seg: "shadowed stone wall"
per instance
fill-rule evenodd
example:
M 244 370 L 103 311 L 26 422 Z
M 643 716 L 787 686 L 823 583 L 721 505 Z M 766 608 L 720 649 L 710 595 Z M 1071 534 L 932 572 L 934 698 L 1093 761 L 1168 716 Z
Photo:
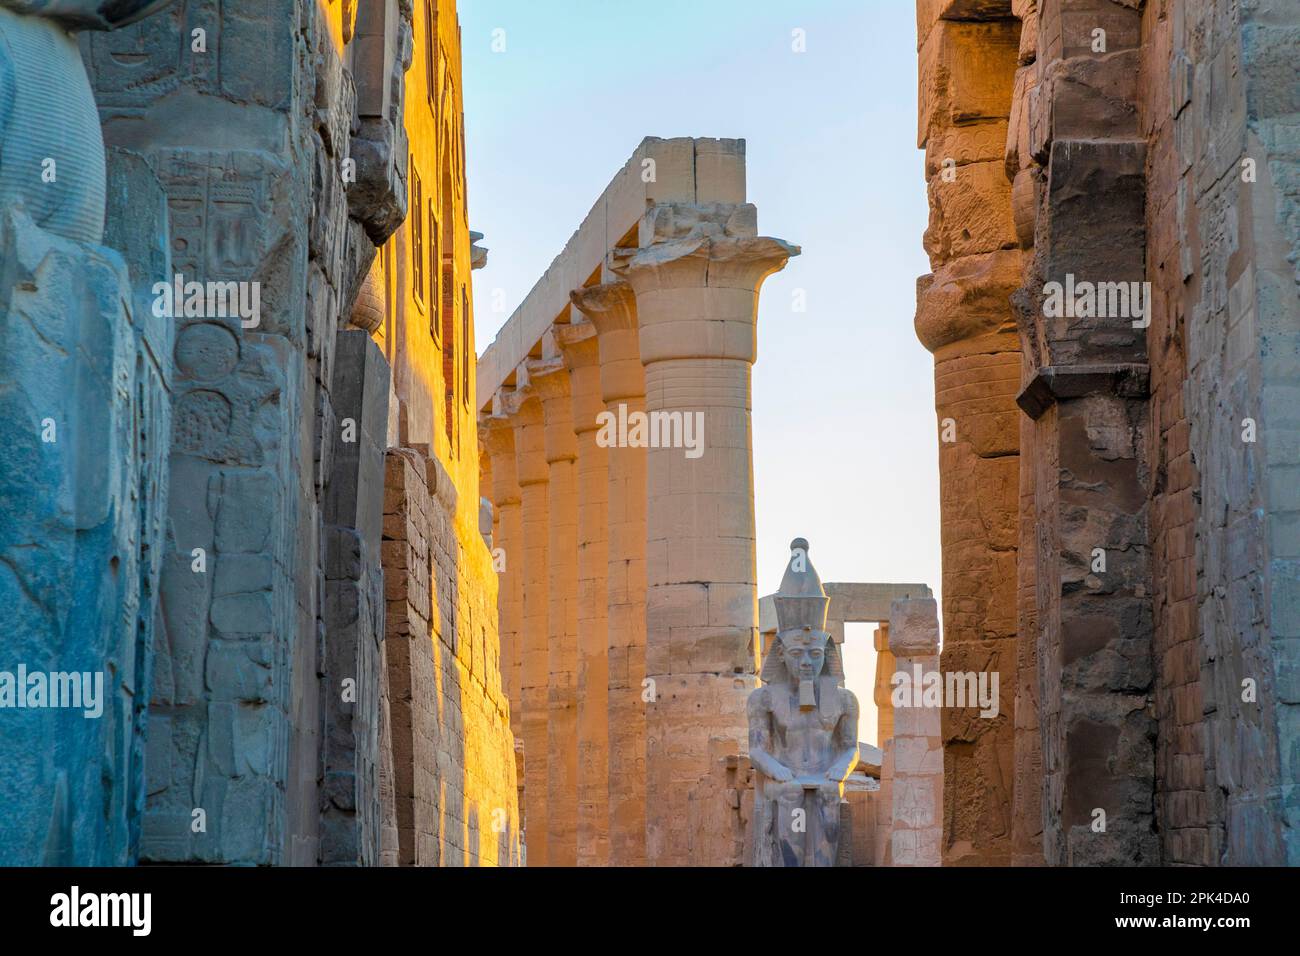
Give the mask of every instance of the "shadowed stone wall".
M 494 590 L 466 588 L 466 581 L 473 581 L 474 559 L 460 550 L 453 523 L 458 497 L 445 468 L 416 449 L 393 449 L 387 454 L 383 546 L 387 612 L 385 638 L 400 865 L 518 865 L 521 857 L 514 744 L 500 673 Z
M 125 30 L 84 41 L 83 50 L 96 92 L 106 139 L 143 153 L 166 189 L 173 269 L 186 280 L 258 284 L 261 315 L 176 315 L 176 401 L 170 468 L 172 486 L 170 532 L 165 551 L 149 731 L 149 794 L 141 856 L 149 860 L 312 864 L 320 857 L 321 670 L 326 667 L 325 500 L 342 427 L 330 396 L 336 332 L 376 247 L 401 217 L 403 157 L 363 167 L 359 181 L 367 205 L 350 209 L 343 167 L 354 122 L 353 19 L 304 0 L 175 4 Z M 362 63 L 361 86 L 390 79 L 382 58 Z
M 51 708 L 52 681 L 38 708 L 11 709 L 30 686 L 8 686 L 0 740 L 0 865 L 122 865 L 138 853 L 145 793 L 144 730 L 167 496 L 172 370 L 171 323 L 152 314 L 149 288 L 169 273 L 167 221 L 161 184 L 140 155 L 113 149 L 107 160 L 107 210 L 110 224 L 102 245 L 70 239 L 36 226 L 22 206 L 9 206 L 0 217 L 0 450 L 0 598 L 9 621 L 3 670 L 14 676 L 67 672 L 102 682 L 94 715 L 86 698 L 82 707 Z

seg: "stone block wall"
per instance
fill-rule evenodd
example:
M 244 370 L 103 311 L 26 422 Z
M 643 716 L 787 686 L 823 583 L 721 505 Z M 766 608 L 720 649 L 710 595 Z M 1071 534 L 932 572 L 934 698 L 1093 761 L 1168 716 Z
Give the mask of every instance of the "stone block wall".
M 1300 152 L 1296 135 L 1300 105 L 1294 67 L 1300 55 L 1300 18 L 1289 2 L 1236 3 L 1196 0 L 1180 4 L 1150 2 L 1143 11 L 1142 124 L 1150 145 L 1147 223 L 1155 308 L 1152 317 L 1152 411 L 1161 485 L 1153 514 L 1157 602 L 1156 641 L 1158 745 L 1156 809 L 1167 863 L 1294 864 L 1300 861 L 1296 829 L 1300 767 L 1293 744 L 1300 732 L 1295 675 L 1300 654 L 1300 523 L 1299 419 L 1300 309 L 1295 264 L 1300 246 Z
M 456 493 L 437 459 L 427 459 L 419 449 L 390 449 L 386 462 L 383 554 L 386 604 L 385 638 L 400 865 L 515 865 L 521 862 L 514 738 L 509 727 L 509 708 L 501 686 L 494 589 L 467 588 L 466 581 L 475 581 L 473 559 L 458 542 L 453 521 Z M 480 539 L 484 560 L 490 560 Z

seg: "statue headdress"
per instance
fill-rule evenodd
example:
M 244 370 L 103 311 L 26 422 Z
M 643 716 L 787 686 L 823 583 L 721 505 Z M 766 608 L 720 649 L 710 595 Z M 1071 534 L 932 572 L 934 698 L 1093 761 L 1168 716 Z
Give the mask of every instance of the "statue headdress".
M 807 631 L 824 632 L 829 601 L 817 572 L 808 556 L 809 545 L 805 538 L 796 538 L 791 543 L 791 556 L 778 591 L 773 595 L 777 619 L 777 636 L 765 653 L 760 678 L 765 684 L 788 679 L 781 649 L 782 635 Z M 832 677 L 842 687 L 844 676 L 843 665 L 838 646 L 827 634 L 823 677 Z

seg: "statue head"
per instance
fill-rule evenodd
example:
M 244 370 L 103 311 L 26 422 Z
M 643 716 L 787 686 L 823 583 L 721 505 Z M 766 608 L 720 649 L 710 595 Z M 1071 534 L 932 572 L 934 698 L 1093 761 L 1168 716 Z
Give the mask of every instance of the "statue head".
M 793 681 L 816 680 L 821 674 L 825 665 L 826 651 L 829 635 L 826 631 L 814 630 L 809 626 L 801 630 L 790 630 L 779 634 L 779 640 L 782 657 L 788 673 Z
M 825 629 L 826 616 L 829 602 L 817 573 L 808 557 L 809 543 L 801 537 L 791 542 L 791 556 L 780 587 L 773 598 L 778 622 L 776 639 L 766 653 L 761 679 L 766 683 L 787 683 L 797 684 L 827 676 L 842 684 L 843 670 L 838 648 Z

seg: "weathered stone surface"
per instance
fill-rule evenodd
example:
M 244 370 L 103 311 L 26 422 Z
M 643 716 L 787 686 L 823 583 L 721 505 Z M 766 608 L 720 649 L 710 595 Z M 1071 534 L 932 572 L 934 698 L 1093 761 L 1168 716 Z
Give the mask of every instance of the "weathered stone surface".
M 170 273 L 167 223 L 160 184 L 140 155 L 115 150 L 107 164 L 93 97 L 71 29 L 112 29 L 149 12 L 145 3 L 128 2 L 104 11 L 97 2 L 63 4 L 56 19 L 47 9 L 0 9 L 0 69 L 5 93 L 0 142 L 0 323 L 6 357 L 0 379 L 3 414 L 0 550 L 6 570 L 0 590 L 11 617 L 0 763 L 0 798 L 8 808 L 0 825 L 0 864 L 121 865 L 137 859 L 146 786 L 145 744 L 159 568 L 169 481 L 165 465 L 171 414 L 171 328 L 152 313 L 149 289 Z M 121 228 L 128 214 L 136 220 L 138 231 Z M 115 219 L 104 236 L 105 212 Z
M 378 865 L 382 854 L 382 812 L 379 785 L 382 700 L 387 697 L 386 662 L 382 653 L 384 637 L 383 567 L 381 562 L 389 376 L 389 368 L 378 348 L 363 331 L 342 331 L 337 339 L 333 389 L 335 410 L 341 422 L 352 422 L 352 440 L 339 442 L 326 500 L 325 635 L 323 678 L 324 737 L 322 743 L 321 864 Z

